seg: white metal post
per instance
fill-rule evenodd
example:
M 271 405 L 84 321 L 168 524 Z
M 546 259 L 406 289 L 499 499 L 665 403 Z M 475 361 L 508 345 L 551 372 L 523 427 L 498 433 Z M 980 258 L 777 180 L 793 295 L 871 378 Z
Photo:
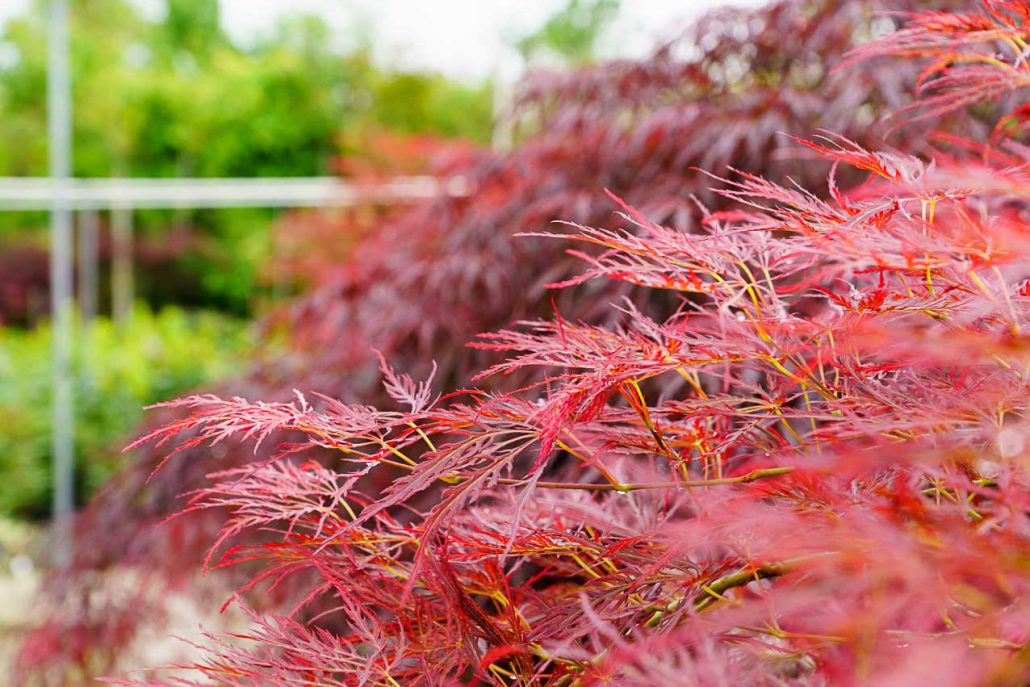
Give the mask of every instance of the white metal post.
M 47 109 L 48 117 L 49 161 L 52 190 L 50 233 L 50 288 L 51 292 L 53 387 L 52 406 L 53 479 L 53 513 L 56 537 L 55 562 L 58 566 L 69 566 L 74 550 L 72 537 L 71 516 L 74 506 L 74 407 L 72 369 L 73 321 L 72 278 L 72 229 L 68 181 L 71 173 L 71 87 L 70 80 L 68 11 L 67 0 L 50 0 L 48 34 Z
M 96 317 L 99 303 L 98 263 L 99 259 L 99 213 L 93 210 L 78 212 L 77 241 L 78 257 L 77 280 L 77 295 L 81 324 L 86 325 Z
M 116 323 L 125 324 L 130 319 L 134 295 L 133 262 L 133 216 L 131 207 L 120 202 L 112 208 L 111 217 L 112 265 L 112 313 Z

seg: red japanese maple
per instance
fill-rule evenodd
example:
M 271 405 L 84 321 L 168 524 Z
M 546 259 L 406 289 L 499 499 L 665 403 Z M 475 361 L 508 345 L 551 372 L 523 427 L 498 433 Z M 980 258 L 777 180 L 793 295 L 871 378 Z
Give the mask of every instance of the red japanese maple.
M 245 438 L 264 446 L 260 459 L 215 474 L 190 496 L 189 508 L 224 518 L 207 565 L 244 569 L 252 576 L 235 598 L 251 614 L 252 630 L 234 637 L 207 636 L 208 658 L 173 684 L 378 685 L 458 684 L 623 685 L 1019 684 L 1030 672 L 1030 521 L 1030 427 L 1028 423 L 1030 294 L 1030 156 L 1021 141 L 1030 3 L 990 1 L 965 13 L 923 12 L 907 17 L 903 28 L 859 49 L 856 60 L 899 54 L 921 69 L 922 110 L 904 107 L 897 121 L 951 125 L 931 158 L 873 147 L 852 133 L 815 132 L 790 144 L 829 163 L 826 191 L 810 191 L 812 171 L 798 183 L 732 170 L 722 179 L 695 173 L 684 189 L 711 188 L 695 201 L 649 187 L 614 194 L 619 220 L 580 220 L 542 235 L 535 219 L 552 213 L 544 191 L 516 228 L 532 230 L 513 245 L 581 245 L 569 253 L 587 265 L 576 277 L 554 269 L 562 289 L 551 314 L 483 335 L 472 346 L 490 361 L 473 388 L 440 397 L 430 372 L 421 383 L 391 367 L 420 351 L 389 344 L 377 362 L 385 401 L 371 406 L 314 396 L 267 402 L 199 395 L 166 404 L 177 416 L 140 438 L 167 461 L 157 474 L 203 459 L 202 447 Z M 535 97 L 542 140 L 575 131 L 589 142 L 594 109 L 640 107 L 681 84 L 719 89 L 711 63 L 687 61 L 679 72 L 660 64 L 583 74 L 553 90 L 580 115 L 549 118 L 551 99 Z M 460 267 L 443 262 L 424 265 L 426 279 L 438 268 L 460 295 L 506 286 L 488 281 L 490 262 Z M 750 62 L 746 81 L 755 84 L 790 66 Z M 357 290 L 353 302 L 388 303 L 406 288 L 391 282 L 389 298 Z M 440 362 L 445 383 L 465 379 L 453 354 Z M 993 128 L 959 112 L 973 104 L 1001 123 Z M 383 309 L 400 338 L 423 331 Z M 786 2 L 756 16 L 767 22 L 801 8 Z M 650 113 L 628 136 L 652 144 Z M 618 117 L 610 113 L 600 133 L 618 142 Z M 488 177 L 479 192 L 499 195 L 502 182 Z M 429 341 L 454 323 L 431 321 Z M 558 188 L 559 206 L 574 207 L 567 189 Z M 600 95 L 612 81 L 622 86 L 617 97 Z M 648 171 L 607 168 L 612 178 Z M 470 199 L 464 222 L 481 222 Z M 763 143 L 754 152 L 760 158 L 779 144 Z M 431 238 L 454 248 L 444 231 Z M 724 144 L 713 135 L 705 152 Z

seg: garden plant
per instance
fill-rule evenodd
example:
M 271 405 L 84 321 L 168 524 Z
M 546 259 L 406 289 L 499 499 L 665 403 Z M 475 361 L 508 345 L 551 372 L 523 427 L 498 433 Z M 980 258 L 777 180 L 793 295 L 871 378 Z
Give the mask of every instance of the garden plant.
M 113 499 L 154 489 L 147 517 L 172 516 L 160 531 L 80 553 L 77 572 L 103 570 L 118 555 L 154 569 L 168 584 L 191 550 L 212 578 L 239 582 L 227 602 L 246 610 L 248 630 L 193 638 L 206 656 L 179 673 L 145 675 L 118 684 L 327 685 L 1019 685 L 1030 675 L 1030 420 L 1030 249 L 1026 87 L 1030 85 L 1030 1 L 985 0 L 877 16 L 873 2 L 781 2 L 761 11 L 712 14 L 685 41 L 701 54 L 678 55 L 673 44 L 646 60 L 527 82 L 515 126 L 523 141 L 511 154 L 461 162 L 476 184 L 472 197 L 416 207 L 355 249 L 355 263 L 284 316 L 297 339 L 283 368 L 255 370 L 249 385 L 270 392 L 261 400 L 205 394 L 170 401 L 134 446 L 145 448 L 138 467 L 100 496 L 81 521 L 86 536 L 127 513 Z M 45 665 L 77 630 L 78 661 L 92 660 L 89 628 L 104 627 L 108 641 L 133 625 L 100 621 L 71 594 L 22 652 L 26 670 Z M 402 247 L 395 238 L 416 226 L 426 232 Z M 171 507 L 175 489 L 188 499 Z

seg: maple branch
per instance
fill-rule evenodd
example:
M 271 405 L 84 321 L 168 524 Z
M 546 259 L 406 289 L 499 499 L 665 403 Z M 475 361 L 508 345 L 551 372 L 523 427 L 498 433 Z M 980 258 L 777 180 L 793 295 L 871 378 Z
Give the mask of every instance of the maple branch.
M 758 580 L 779 577 L 795 570 L 804 563 L 813 559 L 838 555 L 831 551 L 812 554 L 777 562 L 767 563 L 757 567 L 746 567 L 736 572 L 721 577 L 706 585 L 701 585 L 701 589 L 705 592 L 706 596 L 700 596 L 695 602 L 695 610 L 702 611 L 710 607 L 718 601 L 726 600 L 723 594 L 729 590 Z
M 748 483 L 763 479 L 781 476 L 796 471 L 795 467 L 761 468 L 740 476 L 735 477 L 700 480 L 653 482 L 618 484 L 590 484 L 559 482 L 539 482 L 534 486 L 545 489 L 600 491 L 615 491 L 621 493 L 626 493 L 639 490 L 689 488 L 715 486 Z M 502 479 L 498 482 L 507 485 L 518 485 L 525 484 L 524 480 Z

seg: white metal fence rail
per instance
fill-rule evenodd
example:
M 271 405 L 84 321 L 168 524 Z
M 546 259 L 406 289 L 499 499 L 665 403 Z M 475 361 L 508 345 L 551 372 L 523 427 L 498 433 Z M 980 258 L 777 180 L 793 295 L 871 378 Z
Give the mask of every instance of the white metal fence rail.
M 318 208 L 349 207 L 357 204 L 402 202 L 441 195 L 464 195 L 467 185 L 461 177 L 444 180 L 426 176 L 395 177 L 378 183 L 350 183 L 334 177 L 278 178 L 173 178 L 163 179 L 121 178 L 53 180 L 47 177 L 0 177 L 0 211 L 30 211 L 49 210 L 58 196 L 64 207 L 74 211 L 133 209 L 187 209 L 255 207 L 276 208 Z

